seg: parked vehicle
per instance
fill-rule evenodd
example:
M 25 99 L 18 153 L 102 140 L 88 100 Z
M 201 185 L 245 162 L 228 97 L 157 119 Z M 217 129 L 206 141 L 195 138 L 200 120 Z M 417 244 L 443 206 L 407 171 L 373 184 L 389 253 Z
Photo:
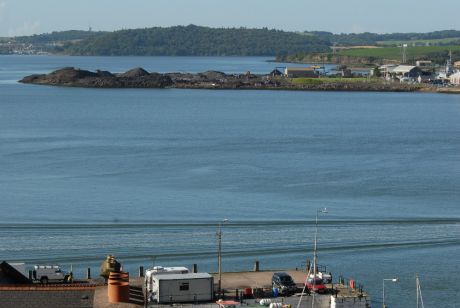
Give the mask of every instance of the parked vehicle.
M 322 293 L 326 292 L 327 289 L 323 281 L 323 279 L 317 276 L 310 275 L 307 279 L 305 284 L 309 291 L 311 292 Z
M 153 275 L 151 281 L 152 279 L 151 291 L 146 294 L 148 303 L 170 303 L 193 302 L 204 302 L 211 301 L 214 296 L 214 288 L 213 277 L 207 273 L 189 273 L 185 274 L 167 274 Z
M 37 280 L 44 284 L 45 284 L 52 281 L 53 282 L 66 282 L 70 281 L 71 277 L 72 276 L 68 273 L 61 270 L 60 266 L 56 265 L 35 265 L 34 268 L 33 276 L 34 280 Z
M 273 288 L 278 288 L 280 294 L 286 294 L 295 293 L 297 290 L 297 286 L 290 275 L 284 272 L 277 272 L 273 274 L 272 279 L 272 284 Z
M 319 272 L 318 271 L 317 275 L 321 280 L 322 278 L 323 283 L 332 283 L 332 277 L 331 273 Z

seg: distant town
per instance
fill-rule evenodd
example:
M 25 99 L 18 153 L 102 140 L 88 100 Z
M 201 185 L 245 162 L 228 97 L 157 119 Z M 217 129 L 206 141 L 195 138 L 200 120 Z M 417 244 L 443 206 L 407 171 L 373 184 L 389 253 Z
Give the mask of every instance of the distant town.
M 409 64 L 404 60 L 386 64 L 372 66 L 367 69 L 362 67 L 354 68 L 349 68 L 345 65 L 339 65 L 330 72 L 327 72 L 323 66 L 315 65 L 303 68 L 295 67 L 286 67 L 281 71 L 277 71 L 276 74 L 285 76 L 291 78 L 312 78 L 331 77 L 354 78 L 360 78 L 364 77 L 373 78 L 378 78 L 387 81 L 397 82 L 411 84 L 423 84 L 439 86 L 448 86 L 452 85 L 456 86 L 460 86 L 460 61 L 452 61 L 452 52 L 450 52 L 444 65 L 439 65 L 430 60 L 417 60 L 413 65 Z

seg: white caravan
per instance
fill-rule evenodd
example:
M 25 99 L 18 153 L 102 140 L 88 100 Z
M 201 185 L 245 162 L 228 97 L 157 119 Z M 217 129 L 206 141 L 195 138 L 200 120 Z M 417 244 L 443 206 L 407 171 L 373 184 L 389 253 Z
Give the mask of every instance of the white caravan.
M 212 301 L 214 296 L 214 292 L 213 277 L 207 273 L 188 273 L 186 274 L 167 274 L 153 275 L 151 281 L 151 291 L 147 292 L 146 296 L 149 303 L 166 303 L 203 302 Z
M 152 277 L 156 275 L 171 274 L 185 274 L 189 273 L 189 272 L 188 268 L 184 267 L 170 267 L 156 266 L 154 267 L 146 270 L 145 274 L 144 283 L 144 293 L 147 292 L 152 292 Z

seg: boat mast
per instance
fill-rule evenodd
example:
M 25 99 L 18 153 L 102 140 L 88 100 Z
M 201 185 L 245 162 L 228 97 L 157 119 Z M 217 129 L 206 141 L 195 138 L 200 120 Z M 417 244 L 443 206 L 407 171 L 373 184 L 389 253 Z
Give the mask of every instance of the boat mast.
M 300 297 L 298 303 L 297 308 L 299 308 L 304 294 L 305 292 L 307 282 L 312 272 L 313 272 L 313 290 L 312 305 L 311 307 L 314 308 L 315 291 L 316 281 L 316 277 L 317 255 L 317 241 L 318 219 L 318 215 L 320 212 L 323 213 L 327 213 L 327 208 L 322 208 L 324 209 L 317 209 L 316 212 L 315 226 L 314 247 L 314 253 L 313 266 L 309 266 L 307 275 L 305 280 L 303 289 Z M 313 267 L 313 271 L 312 270 Z
M 416 275 L 416 283 L 417 301 L 417 308 L 419 308 L 419 303 L 421 304 L 421 308 L 424 308 L 423 298 L 422 297 L 421 288 L 418 275 Z
M 313 287 L 312 302 L 312 306 L 310 307 L 314 308 L 316 288 L 317 268 L 317 243 L 318 223 L 318 214 L 321 213 L 327 213 L 327 208 L 322 208 L 324 209 L 318 209 L 316 210 L 315 229 L 314 244 L 313 273 Z M 310 276 L 307 276 L 307 280 L 308 278 Z
M 310 277 L 311 266 L 309 266 L 307 274 L 307 277 L 304 283 L 304 286 L 300 297 L 297 305 L 297 308 L 300 308 L 300 306 L 304 293 L 305 295 L 306 283 L 307 282 L 309 275 Z
M 316 211 L 315 227 L 314 246 L 313 266 L 313 287 L 312 302 L 312 306 L 310 307 L 314 308 L 315 297 L 316 283 L 316 278 L 317 258 L 317 240 L 318 220 L 318 214 L 319 210 Z

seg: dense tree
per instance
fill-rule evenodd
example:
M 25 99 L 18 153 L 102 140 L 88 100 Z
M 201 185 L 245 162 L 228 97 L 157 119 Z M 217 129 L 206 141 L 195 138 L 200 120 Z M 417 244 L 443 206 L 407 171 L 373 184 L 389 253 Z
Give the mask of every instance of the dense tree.
M 283 31 L 265 28 L 260 29 L 236 28 L 212 28 L 189 25 L 163 28 L 159 27 L 109 32 L 79 31 L 75 30 L 56 32 L 30 36 L 7 38 L 0 38 L 0 53 L 11 53 L 15 46 L 27 46 L 31 44 L 35 50 L 44 51 L 60 54 L 81 55 L 120 55 L 203 56 L 282 56 L 291 55 L 290 58 L 300 58 L 312 53 L 327 53 L 332 45 L 347 46 L 387 44 L 399 45 L 403 42 L 418 42 L 423 44 L 423 40 L 432 40 L 429 44 L 444 45 L 460 45 L 460 31 L 454 30 L 437 31 L 428 33 L 400 33 L 384 34 L 368 33 L 334 34 L 330 32 L 318 31 L 299 33 Z
M 391 41 L 403 41 L 432 40 L 451 39 L 460 38 L 460 31 L 454 30 L 445 30 L 441 31 L 437 31 L 425 33 L 401 33 L 381 34 L 365 32 L 366 33 L 348 33 L 334 34 L 330 32 L 319 31 L 305 32 L 307 34 L 322 38 L 328 41 L 331 45 L 335 44 L 348 46 L 365 45 L 374 45 L 380 42 Z M 436 42 L 436 44 L 444 44 L 442 41 L 440 42 Z
M 92 37 L 65 47 L 64 52 L 73 55 L 104 55 L 108 56 L 119 55 L 159 55 L 184 56 L 269 56 L 293 53 L 304 51 L 309 52 L 316 52 L 327 51 L 329 43 L 321 38 L 276 30 L 270 30 L 266 28 L 260 29 L 233 28 L 227 29 L 202 27 L 192 25 L 164 28 L 153 28 L 130 30 L 123 30 Z
M 67 31 L 64 31 L 48 33 L 36 35 L 29 36 L 15 37 L 14 40 L 19 43 L 40 44 L 47 44 L 55 42 L 60 42 L 76 40 L 80 40 L 101 35 L 102 35 L 108 32 L 104 32 L 82 31 L 77 30 L 71 30 Z

